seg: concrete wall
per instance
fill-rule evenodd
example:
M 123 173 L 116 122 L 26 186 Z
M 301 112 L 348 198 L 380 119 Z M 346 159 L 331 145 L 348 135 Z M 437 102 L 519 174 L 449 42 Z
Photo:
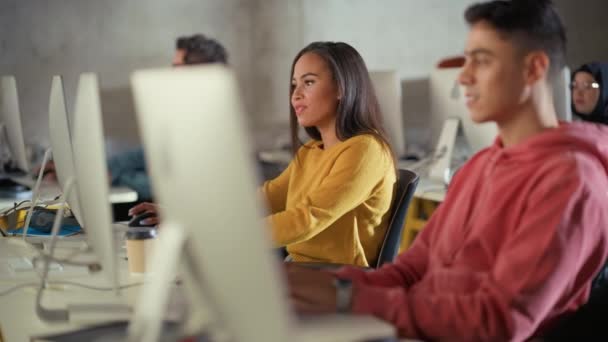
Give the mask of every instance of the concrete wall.
M 24 129 L 29 141 L 46 143 L 48 139 L 47 129 L 48 125 L 47 113 L 51 76 L 55 74 L 63 74 L 66 91 L 68 110 L 72 110 L 73 98 L 78 76 L 81 72 L 90 71 L 97 72 L 101 83 L 105 130 L 112 150 L 121 149 L 137 144 L 138 140 L 129 85 L 129 74 L 135 69 L 149 67 L 163 67 L 171 64 L 176 36 L 198 32 L 203 32 L 221 41 L 231 53 L 230 59 L 245 88 L 249 85 L 251 72 L 252 28 L 251 20 L 252 6 L 248 0 L 224 0 L 208 1 L 174 0 L 127 1 L 121 0 L 87 1 L 75 0 L 2 0 L 0 7 L 0 42 L 1 54 L 0 73 L 16 74 L 24 121 Z M 250 96 L 246 96 L 245 103 L 251 103 Z
M 293 53 L 311 41 L 322 40 L 345 41 L 357 48 L 364 58 L 370 70 L 397 69 L 402 80 L 402 96 L 406 139 L 410 145 L 419 145 L 424 148 L 430 146 L 433 133 L 429 124 L 428 80 L 431 71 L 441 58 L 462 53 L 468 29 L 463 18 L 464 9 L 478 0 L 384 0 L 380 2 L 371 0 L 345 0 L 319 1 L 291 0 L 292 7 L 299 7 L 299 19 L 291 23 L 300 25 L 299 34 L 283 38 L 290 39 Z M 608 45 L 602 43 L 608 30 L 608 21 L 603 19 L 603 14 L 608 12 L 608 0 L 587 0 L 584 7 L 571 0 L 555 0 L 556 5 L 569 34 L 568 59 L 571 67 L 575 67 L 589 60 L 608 60 Z M 286 100 L 276 99 L 277 93 L 268 92 L 262 97 L 268 99 L 275 97 L 275 106 L 271 108 L 276 121 L 286 120 Z
M 183 34 L 202 32 L 218 39 L 225 45 L 242 84 L 245 105 L 252 120 L 259 146 L 270 146 L 277 135 L 266 132 L 285 128 L 288 120 L 288 99 L 289 69 L 294 55 L 307 43 L 317 40 L 345 41 L 356 47 L 364 57 L 370 69 L 397 69 L 402 81 L 404 118 L 408 143 L 428 144 L 430 137 L 428 122 L 428 77 L 436 62 L 443 57 L 462 53 L 467 28 L 462 18 L 462 11 L 475 0 L 333 0 L 329 1 L 313 0 L 157 0 L 135 1 L 115 0 L 93 1 L 71 0 L 1 0 L 0 5 L 0 73 L 15 74 L 18 81 L 26 134 L 29 142 L 47 142 L 47 109 L 51 75 L 64 74 L 70 111 L 78 73 L 95 70 L 100 75 L 106 133 L 115 150 L 138 144 L 128 78 L 130 71 L 140 68 L 169 65 L 175 38 Z M 608 0 L 586 0 L 584 8 L 570 0 L 555 0 L 570 34 L 569 55 L 570 64 L 574 66 L 588 60 L 608 60 L 608 45 L 603 44 L 608 25 L 602 14 L 608 13 Z
M 592 61 L 601 61 L 608 62 L 608 44 L 605 43 L 608 35 L 608 20 L 606 20 L 606 13 L 608 13 L 608 1 L 604 0 L 587 0 L 583 2 L 570 0 L 554 0 L 558 8 L 560 14 L 566 27 L 568 36 L 568 62 L 571 68 L 575 68 L 585 63 Z
M 381 2 L 367 1 L 333 0 L 321 6 L 316 1 L 303 1 L 303 38 L 305 42 L 320 40 L 338 40 L 345 41 L 357 48 L 365 60 L 369 70 L 396 69 L 402 80 L 402 94 L 406 140 L 410 143 L 425 144 L 430 138 L 428 92 L 428 79 L 430 72 L 439 60 L 448 56 L 462 54 L 466 33 L 468 29 L 462 17 L 463 10 L 475 0 L 385 0 Z

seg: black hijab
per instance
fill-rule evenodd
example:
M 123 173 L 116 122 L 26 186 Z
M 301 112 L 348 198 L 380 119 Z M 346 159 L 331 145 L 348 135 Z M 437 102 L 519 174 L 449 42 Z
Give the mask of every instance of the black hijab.
M 608 63 L 592 62 L 581 66 L 572 73 L 572 81 L 574 78 L 575 74 L 582 71 L 590 73 L 599 85 L 600 89 L 600 94 L 595 109 L 589 114 L 578 113 L 573 102 L 572 104 L 572 113 L 584 120 L 599 123 L 608 124 Z

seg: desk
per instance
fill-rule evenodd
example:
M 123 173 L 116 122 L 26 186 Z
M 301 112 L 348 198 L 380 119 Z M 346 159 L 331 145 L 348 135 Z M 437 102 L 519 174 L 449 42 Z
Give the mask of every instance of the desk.
M 29 341 L 31 336 L 54 334 L 75 330 L 87 324 L 95 324 L 104 323 L 103 319 L 85 322 L 46 323 L 39 320 L 35 312 L 36 288 L 26 288 L 17 290 L 8 295 L 0 297 L 0 326 L 5 340 L 12 342 L 22 342 Z M 359 340 L 358 336 L 367 335 L 379 326 L 376 319 L 366 320 L 364 316 L 343 316 L 342 320 L 327 321 L 326 316 L 319 316 L 318 324 L 314 324 L 315 329 L 307 329 L 307 333 L 301 334 L 299 341 L 332 342 L 349 340 Z M 116 297 L 113 292 L 101 292 L 70 286 L 63 289 L 50 289 L 45 291 L 44 303 L 46 307 L 61 308 L 69 304 L 119 303 L 133 305 L 136 301 L 140 286 L 122 290 L 120 297 Z M 51 280 L 68 280 L 80 283 L 101 286 L 107 285 L 107 281 L 99 274 L 77 273 L 67 272 L 63 274 L 57 272 L 51 276 Z M 32 253 L 27 248 L 10 243 L 8 238 L 2 238 L 0 242 L 0 265 L 4 258 L 18 256 L 28 256 Z M 124 249 L 119 249 L 119 265 L 121 284 L 135 283 L 143 281 L 143 276 L 128 275 Z M 21 277 L 17 280 L 4 277 L 0 279 L 0 291 L 4 290 L 17 284 L 32 282 L 38 280 L 33 272 L 28 276 Z M 185 298 L 177 296 L 177 301 L 173 302 L 167 313 L 170 316 L 177 313 Z M 58 249 L 59 256 L 63 256 Z M 386 326 L 386 322 L 379 325 Z M 64 251 L 64 256 L 69 253 Z M 298 335 L 303 332 L 298 330 Z
M 409 207 L 408 210 L 403 230 L 403 234 L 400 246 L 400 252 L 407 250 L 414 240 L 417 234 L 423 229 L 431 215 L 437 207 L 445 198 L 447 190 L 445 186 L 442 182 L 435 181 L 427 178 L 421 177 Z
M 30 336 L 66 332 L 82 326 L 82 322 L 55 323 L 46 323 L 39 320 L 36 315 L 35 310 L 36 288 L 29 287 L 17 290 L 8 295 L 0 297 L 0 325 L 5 341 L 16 342 L 30 341 Z M 52 307 L 64 307 L 68 304 L 91 303 L 114 303 L 131 304 L 135 303 L 137 292 L 137 287 L 122 290 L 119 298 L 111 291 L 97 291 L 71 286 L 46 290 L 43 300 L 45 306 Z M 109 282 L 100 274 L 90 274 L 82 268 L 65 266 L 63 271 L 50 273 L 50 280 L 67 280 L 89 285 L 106 286 Z M 16 245 L 8 240 L 17 238 L 0 238 L 0 264 L 4 264 L 8 258 L 23 256 L 31 256 L 32 252 L 23 246 Z M 32 271 L 24 271 L 20 275 L 10 279 L 4 274 L 0 275 L 0 292 L 17 284 L 39 282 L 38 276 Z M 119 267 L 121 279 L 121 284 L 141 282 L 141 276 L 132 276 L 128 274 L 126 260 L 124 260 L 124 251 L 120 251 L 123 257 L 119 257 Z M 61 250 L 65 253 L 73 251 L 60 248 L 56 251 L 61 257 Z M 62 242 L 60 240 L 57 247 L 61 247 Z
M 442 202 L 445 198 L 447 190 L 446 186 L 441 182 L 435 181 L 421 176 L 414 195 L 414 197 L 422 199 L 427 200 L 438 202 Z
M 110 202 L 115 204 L 120 203 L 128 203 L 137 201 L 138 197 L 137 193 L 133 190 L 127 187 L 111 187 L 109 193 L 109 198 Z M 61 193 L 61 190 L 56 182 L 45 181 L 41 183 L 40 192 L 40 199 L 44 201 L 53 199 Z M 23 200 L 19 198 L 0 198 L 0 210 L 10 207 L 12 207 L 15 202 L 19 202 Z M 22 184 L 24 184 L 32 188 L 34 185 L 34 181 L 30 179 L 16 180 L 16 181 Z M 27 199 L 31 199 L 31 195 L 30 197 Z

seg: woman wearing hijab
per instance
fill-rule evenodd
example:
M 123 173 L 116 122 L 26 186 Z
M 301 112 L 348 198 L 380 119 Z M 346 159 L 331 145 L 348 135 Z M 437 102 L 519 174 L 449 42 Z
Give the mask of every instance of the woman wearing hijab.
M 572 93 L 572 110 L 576 117 L 586 121 L 608 124 L 608 63 L 604 63 L 592 62 L 581 66 L 573 72 L 571 85 Z
M 540 340 L 534 341 L 555 342 L 578 340 L 606 340 L 608 336 L 603 318 L 608 314 L 608 259 L 603 268 L 593 281 L 589 301 L 574 313 L 560 321 L 555 328 Z M 572 111 L 579 118 L 586 121 L 608 124 L 608 63 L 599 63 L 595 62 L 582 65 L 573 73 L 571 86 L 572 92 Z

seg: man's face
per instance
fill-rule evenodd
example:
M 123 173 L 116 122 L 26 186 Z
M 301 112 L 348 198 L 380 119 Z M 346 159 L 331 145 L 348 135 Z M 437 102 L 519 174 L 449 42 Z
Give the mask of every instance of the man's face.
M 186 51 L 183 49 L 176 49 L 173 59 L 172 64 L 174 66 L 178 66 L 185 65 L 185 59 Z
M 472 25 L 467 39 L 465 51 L 466 60 L 458 81 L 465 87 L 466 103 L 473 121 L 479 123 L 491 121 L 499 123 L 508 119 L 516 112 L 523 101 L 526 93 L 530 89 L 526 86 L 524 58 L 511 41 L 502 37 L 488 22 L 482 21 Z

